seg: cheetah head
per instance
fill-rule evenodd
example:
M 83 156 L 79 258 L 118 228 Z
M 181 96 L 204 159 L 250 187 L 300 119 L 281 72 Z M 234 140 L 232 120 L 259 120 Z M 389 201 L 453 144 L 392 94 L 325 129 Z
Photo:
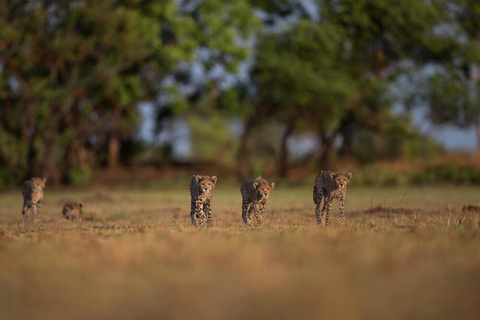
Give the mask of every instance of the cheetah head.
M 341 172 L 337 173 L 331 173 L 331 176 L 335 183 L 339 189 L 345 189 L 352 176 L 352 173 L 349 172 L 348 174 Z
M 211 176 L 204 176 L 198 175 L 194 177 L 199 185 L 199 190 L 201 194 L 204 194 L 211 193 L 217 181 L 217 177 L 215 176 L 209 177 Z
M 35 192 L 39 192 L 45 188 L 46 184 L 46 178 L 36 178 L 36 177 L 31 179 L 31 183 L 32 191 Z
M 73 220 L 77 218 L 77 212 L 79 217 L 81 217 L 83 213 L 83 209 L 84 205 L 83 203 L 69 202 L 64 205 L 63 214 L 67 220 Z
M 270 184 L 269 185 L 267 181 L 263 181 L 259 182 L 255 181 L 253 184 L 253 185 L 256 190 L 258 197 L 263 200 L 268 198 L 271 192 L 274 187 L 274 182 L 273 182 Z

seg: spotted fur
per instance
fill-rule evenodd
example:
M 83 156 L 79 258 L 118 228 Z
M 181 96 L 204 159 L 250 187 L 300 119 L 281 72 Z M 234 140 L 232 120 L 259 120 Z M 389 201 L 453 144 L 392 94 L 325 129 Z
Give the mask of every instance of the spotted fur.
M 191 201 L 191 220 L 193 225 L 199 225 L 203 227 L 206 223 L 209 226 L 213 226 L 211 210 L 212 208 L 213 189 L 217 181 L 217 176 L 211 176 L 193 175 L 190 185 Z
M 83 207 L 84 207 L 83 203 L 79 203 L 71 201 L 64 204 L 62 213 L 64 217 L 68 220 L 81 220 L 83 213 Z
M 328 227 L 332 204 L 332 199 L 339 199 L 339 207 L 341 224 L 345 224 L 345 219 L 344 212 L 346 192 L 347 185 L 352 176 L 352 173 L 336 173 L 329 171 L 321 171 L 316 178 L 313 193 L 313 200 L 316 205 L 316 220 L 318 225 L 322 224 L 322 217 L 324 217 L 324 225 Z M 324 205 L 321 212 L 320 209 L 322 198 L 324 198 Z
M 275 185 L 273 182 L 269 184 L 267 181 L 260 176 L 254 180 L 247 180 L 243 182 L 241 186 L 242 202 L 242 216 L 243 220 L 246 225 L 251 225 L 252 214 L 254 213 L 256 218 L 257 224 L 260 225 L 263 223 L 266 201 Z
M 38 217 L 42 203 L 44 195 L 44 189 L 46 185 L 46 178 L 41 178 L 35 177 L 31 179 L 24 181 L 22 188 L 22 192 L 24 200 L 23 206 L 22 213 L 25 217 L 25 224 L 29 224 L 28 214 L 28 210 L 31 209 L 32 211 L 34 225 L 38 223 Z

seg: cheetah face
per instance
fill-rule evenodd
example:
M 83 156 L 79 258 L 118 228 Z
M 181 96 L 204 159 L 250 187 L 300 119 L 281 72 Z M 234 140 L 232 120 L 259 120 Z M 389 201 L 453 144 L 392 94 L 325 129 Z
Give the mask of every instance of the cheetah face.
M 73 220 L 77 217 L 76 216 L 74 213 L 70 212 L 64 212 L 64 217 L 65 215 L 66 220 Z
M 211 177 L 207 176 L 200 176 L 202 177 L 198 179 L 199 189 L 200 193 L 204 194 L 211 193 L 216 183 L 217 179 L 216 175 Z
M 64 205 L 63 214 L 67 220 L 72 220 L 76 219 L 78 213 L 78 216 L 82 216 L 83 212 L 83 203 L 77 203 L 71 202 Z
M 338 188 L 341 189 L 345 189 L 347 185 L 351 178 L 352 174 L 350 173 L 347 174 L 343 173 L 336 173 L 334 176 L 334 181 Z
M 33 178 L 31 179 L 31 183 L 32 191 L 35 192 L 39 192 L 45 188 L 46 184 L 46 178 L 40 179 L 42 178 Z
M 261 200 L 266 199 L 268 198 L 275 184 L 273 182 L 269 185 L 268 183 L 264 182 L 260 183 L 256 183 L 254 185 L 256 188 L 257 195 Z

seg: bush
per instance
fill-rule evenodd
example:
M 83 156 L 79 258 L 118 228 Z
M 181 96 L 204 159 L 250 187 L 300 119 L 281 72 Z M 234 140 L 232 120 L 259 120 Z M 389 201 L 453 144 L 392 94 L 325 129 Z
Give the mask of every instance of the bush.
M 92 171 L 90 170 L 91 169 L 78 167 L 69 174 L 67 183 L 70 185 L 78 186 L 82 185 L 86 185 L 91 180 L 92 176 Z
M 462 167 L 454 165 L 440 165 L 429 167 L 418 173 L 405 173 L 388 171 L 372 165 L 363 168 L 354 172 L 354 177 L 351 182 L 357 185 L 388 186 L 412 184 L 410 183 L 422 185 L 424 184 L 445 183 L 472 184 L 480 184 L 480 174 L 475 167 Z
M 480 184 L 480 174 L 476 168 L 472 167 L 460 167 L 453 165 L 440 165 L 428 168 L 424 171 L 420 173 L 413 175 L 412 182 L 419 184 L 432 183 L 444 182 L 463 183 Z
M 411 179 L 411 175 L 406 173 L 394 172 L 380 169 L 376 166 L 370 165 L 372 166 L 367 166 L 359 170 L 355 171 L 352 179 L 352 183 L 359 185 L 384 186 L 403 185 L 410 183 Z

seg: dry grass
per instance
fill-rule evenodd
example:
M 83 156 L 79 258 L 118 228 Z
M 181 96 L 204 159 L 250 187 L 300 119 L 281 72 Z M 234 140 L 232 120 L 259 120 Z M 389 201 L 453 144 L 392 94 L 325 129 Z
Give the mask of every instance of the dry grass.
M 480 188 L 462 187 L 379 189 L 351 188 L 347 197 L 347 225 L 339 226 L 337 208 L 333 211 L 333 224 L 329 229 L 316 227 L 310 188 L 288 189 L 278 185 L 267 205 L 266 224 L 261 227 L 243 227 L 240 215 L 240 192 L 235 188 L 221 187 L 215 190 L 214 203 L 215 227 L 208 229 L 195 229 L 189 223 L 189 195 L 187 190 L 65 191 L 47 191 L 43 213 L 43 224 L 25 228 L 21 222 L 21 193 L 0 195 L 0 319 L 144 319 L 153 318 L 176 319 L 323 319 L 477 319 L 480 308 L 480 213 L 462 211 L 463 204 L 480 202 Z M 62 220 L 61 207 L 65 200 L 85 201 L 87 221 L 75 223 Z

